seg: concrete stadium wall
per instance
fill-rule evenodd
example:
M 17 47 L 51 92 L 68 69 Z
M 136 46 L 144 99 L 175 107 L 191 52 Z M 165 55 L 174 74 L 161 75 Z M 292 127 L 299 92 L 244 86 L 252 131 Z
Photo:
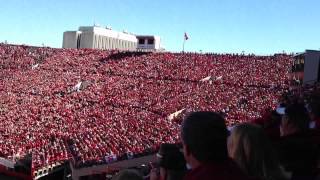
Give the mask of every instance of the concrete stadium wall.
M 64 32 L 63 37 L 63 43 L 62 48 L 77 48 L 77 44 L 78 38 L 81 33 L 80 31 L 66 31 L 68 32 Z
M 139 44 L 139 40 L 138 42 L 138 44 L 137 48 L 140 49 L 146 49 L 157 50 L 161 49 L 161 40 L 159 36 L 145 36 L 141 35 L 143 36 L 137 36 L 137 40 L 141 39 L 145 42 L 143 44 Z M 153 39 L 154 41 L 154 43 L 152 44 L 148 44 L 148 39 Z
M 80 48 L 95 48 L 93 43 L 94 39 L 94 33 L 92 32 L 82 32 L 80 42 Z
M 320 55 L 320 51 L 306 50 L 305 57 L 304 71 L 304 75 L 303 84 L 307 84 L 316 82 L 318 79 Z
M 63 44 L 63 48 L 88 48 L 113 50 L 113 49 L 134 51 L 138 49 L 139 50 L 161 50 L 161 40 L 159 36 L 155 36 L 149 35 L 138 36 L 125 32 L 120 32 L 112 30 L 108 28 L 104 28 L 95 26 L 80 26 L 78 31 L 68 31 L 64 33 Z M 145 43 L 138 45 L 138 37 L 145 38 Z M 153 44 L 148 44 L 147 39 L 152 39 L 154 40 Z
M 93 44 L 92 48 L 103 49 L 111 49 L 128 50 L 135 50 L 137 47 L 137 43 L 135 42 L 119 39 L 102 35 L 97 34 L 93 34 Z

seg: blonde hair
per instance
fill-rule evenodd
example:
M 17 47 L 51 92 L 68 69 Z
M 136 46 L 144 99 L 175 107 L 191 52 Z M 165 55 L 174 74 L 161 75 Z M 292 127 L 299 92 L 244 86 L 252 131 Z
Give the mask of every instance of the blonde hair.
M 270 180 L 286 179 L 284 173 L 280 167 L 279 161 L 277 159 L 274 151 L 269 140 L 260 127 L 256 125 L 244 123 L 234 127 L 228 140 L 228 149 L 229 155 L 239 166 L 242 170 L 250 176 Z

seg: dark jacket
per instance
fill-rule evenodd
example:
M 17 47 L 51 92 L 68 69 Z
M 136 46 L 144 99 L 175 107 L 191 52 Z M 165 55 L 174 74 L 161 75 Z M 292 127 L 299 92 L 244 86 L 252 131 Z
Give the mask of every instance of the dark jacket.
M 214 163 L 203 165 L 199 167 L 188 172 L 184 179 L 185 180 L 245 180 L 249 179 L 232 160 L 228 160 L 222 163 Z
M 286 171 L 292 172 L 292 179 L 313 179 L 317 164 L 317 146 L 313 143 L 312 138 L 309 132 L 304 133 L 297 133 L 290 135 L 279 138 L 281 139 L 277 143 L 278 156 L 281 164 L 283 165 Z

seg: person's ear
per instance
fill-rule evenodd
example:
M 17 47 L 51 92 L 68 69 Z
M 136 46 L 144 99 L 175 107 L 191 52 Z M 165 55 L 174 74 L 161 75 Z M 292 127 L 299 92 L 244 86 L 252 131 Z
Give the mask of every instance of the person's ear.
M 185 145 L 183 145 L 183 152 L 186 158 L 187 157 L 191 155 L 189 148 Z
M 229 157 L 233 157 L 233 150 L 234 146 L 233 148 L 233 143 L 231 138 L 230 135 L 227 139 L 227 146 Z
M 280 124 L 280 129 L 279 127 L 280 132 L 280 136 L 284 136 L 285 134 L 285 132 L 282 124 Z
M 287 135 L 287 131 L 291 128 L 291 126 L 287 118 L 282 118 L 280 126 L 280 135 L 283 136 Z

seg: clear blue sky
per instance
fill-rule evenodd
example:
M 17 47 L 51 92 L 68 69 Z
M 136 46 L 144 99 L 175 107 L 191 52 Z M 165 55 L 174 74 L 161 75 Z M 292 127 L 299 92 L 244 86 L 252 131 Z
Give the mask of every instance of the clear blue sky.
M 289 52 L 299 52 L 305 49 L 320 49 L 320 0 L 178 0 L 96 0 L 7 0 L 0 3 L 0 42 L 8 41 L 10 43 L 35 45 L 39 46 L 43 43 L 48 46 L 55 47 L 61 47 L 62 43 L 63 32 L 67 30 L 75 30 L 82 25 L 92 25 L 97 23 L 103 26 L 109 25 L 116 30 L 125 30 L 139 34 L 154 34 L 162 37 L 162 43 L 168 51 L 178 51 L 182 50 L 183 35 L 186 30 L 190 38 L 187 42 L 185 47 L 187 51 L 232 52 L 241 52 L 261 54 L 269 54 L 284 51 Z

